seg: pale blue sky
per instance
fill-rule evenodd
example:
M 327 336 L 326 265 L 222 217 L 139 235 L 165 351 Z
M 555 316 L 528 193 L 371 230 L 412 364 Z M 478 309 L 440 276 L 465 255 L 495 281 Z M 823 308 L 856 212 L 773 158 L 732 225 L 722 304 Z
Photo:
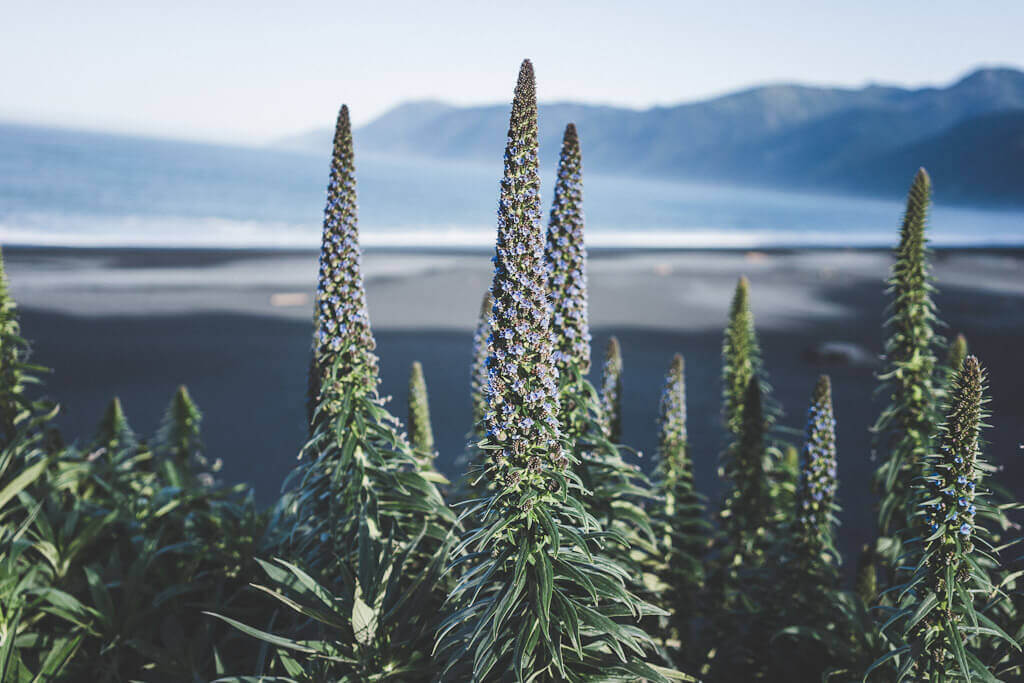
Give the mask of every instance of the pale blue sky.
M 436 98 L 457 103 L 508 102 L 520 58 L 534 59 L 541 100 L 573 100 L 641 107 L 696 99 L 759 83 L 783 81 L 858 86 L 870 81 L 907 85 L 944 84 L 979 65 L 1024 66 L 1024 0 L 853 0 L 815 2 L 792 0 L 617 2 L 446 2 L 442 0 L 360 2 L 298 0 L 266 3 L 259 0 L 147 2 L 124 0 L 13 0 L 5 4 L 0 28 L 0 119 L 196 139 L 257 143 L 332 123 L 339 102 L 349 103 L 356 123 L 367 121 L 403 99 Z

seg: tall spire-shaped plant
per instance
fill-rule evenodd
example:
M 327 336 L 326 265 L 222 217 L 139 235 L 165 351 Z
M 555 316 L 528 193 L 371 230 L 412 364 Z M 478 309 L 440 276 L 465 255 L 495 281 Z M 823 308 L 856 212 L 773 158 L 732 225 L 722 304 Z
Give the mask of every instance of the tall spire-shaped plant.
M 928 174 L 920 168 L 911 186 L 887 293 L 890 298 L 886 328 L 888 335 L 884 348 L 884 368 L 878 376 L 889 401 L 873 428 L 882 461 L 875 474 L 875 485 L 878 497 L 878 528 L 881 540 L 878 548 L 892 571 L 901 553 L 901 538 L 914 536 L 917 505 L 914 481 L 922 474 L 922 461 L 930 451 L 938 420 L 936 401 L 936 308 L 931 298 L 932 288 L 925 233 L 931 186 Z
M 312 414 L 312 435 L 300 454 L 305 462 L 291 476 L 298 483 L 287 504 L 295 526 L 290 535 L 290 546 L 307 567 L 339 578 L 352 569 L 352 557 L 361 542 L 409 543 L 424 530 L 430 542 L 418 544 L 418 552 L 427 554 L 418 561 L 425 562 L 446 541 L 452 517 L 435 485 L 417 471 L 419 463 L 410 445 L 398 431 L 398 421 L 385 410 L 377 393 L 378 376 L 375 346 L 368 318 L 358 242 L 352 139 L 347 106 L 342 107 L 338 117 L 327 195 L 317 290 L 314 371 L 319 385 Z
M 797 629 L 817 634 L 816 640 L 781 639 L 776 647 L 773 668 L 778 680 L 807 680 L 820 677 L 837 658 L 828 651 L 834 649 L 838 624 L 843 622 L 836 595 L 840 557 L 834 543 L 837 483 L 837 454 L 830 378 L 822 374 L 816 384 L 808 412 L 805 437 L 796 494 L 795 514 L 782 558 L 783 594 L 777 609 L 782 622 L 788 625 L 790 631 Z M 844 595 L 841 604 L 848 604 Z
M 943 395 L 947 397 L 951 390 L 954 381 L 962 366 L 964 361 L 968 354 L 968 345 L 966 337 L 962 334 L 958 334 L 949 346 L 943 370 L 944 375 L 943 382 Z
M 420 454 L 431 457 L 435 449 L 427 389 L 422 366 L 419 361 L 414 361 L 411 367 L 409 380 L 408 401 L 408 416 L 409 438 L 414 449 Z
M 676 354 L 670 367 L 659 404 L 659 438 L 654 477 L 655 492 L 660 498 L 653 515 L 659 543 L 660 565 L 658 573 L 667 593 L 666 606 L 670 610 L 668 636 L 681 643 L 685 661 L 692 660 L 691 627 L 696 616 L 698 599 L 703 589 L 704 578 L 702 560 L 709 541 L 709 526 L 704 517 L 704 499 L 696 492 L 688 439 L 684 361 L 682 355 Z
M 558 376 L 543 266 L 544 250 L 540 221 L 535 82 L 531 63 L 523 61 L 512 106 L 498 212 L 498 229 L 493 286 L 493 322 L 488 349 L 487 434 L 482 444 L 493 489 L 482 500 L 470 506 L 465 519 L 471 527 L 456 557 L 474 558 L 476 563 L 466 573 L 451 595 L 452 610 L 439 633 L 439 648 L 449 660 L 442 677 L 453 680 L 577 680 L 596 675 L 664 680 L 663 676 L 643 661 L 647 635 L 626 624 L 650 609 L 626 590 L 624 570 L 603 556 L 600 525 L 584 510 L 579 499 L 584 493 L 573 471 L 575 456 L 564 444 L 558 420 Z
M 769 446 L 769 432 L 774 423 L 776 410 L 770 400 L 749 300 L 749 283 L 745 277 L 738 282 L 731 305 L 722 351 L 723 419 L 727 434 L 727 444 L 721 456 L 718 471 L 727 486 L 719 514 L 719 528 L 709 574 L 709 589 L 718 613 L 709 632 L 714 640 L 710 647 L 717 649 L 712 666 L 715 678 L 730 680 L 759 675 L 768 659 L 766 645 L 772 629 L 768 615 L 768 603 L 772 597 L 766 563 L 768 553 L 785 523 L 784 506 L 779 501 L 785 494 L 779 455 Z
M 617 446 L 606 437 L 607 418 L 603 415 L 600 394 L 585 377 L 590 365 L 590 334 L 587 313 L 586 251 L 584 240 L 582 165 L 578 134 L 574 125 L 569 123 L 564 133 L 545 249 L 547 269 L 547 295 L 552 308 L 552 330 L 555 342 L 554 358 L 559 374 L 559 422 L 581 464 L 579 472 L 585 488 L 592 493 L 584 501 L 588 509 L 606 528 L 623 539 L 609 547 L 609 552 L 628 568 L 640 588 L 644 568 L 637 556 L 641 551 L 649 556 L 657 556 L 654 533 L 646 512 L 640 503 L 651 496 L 649 484 L 636 468 L 624 462 Z
M 470 389 L 472 404 L 472 420 L 473 428 L 472 433 L 477 440 L 485 434 L 484 421 L 487 403 L 486 392 L 488 377 L 487 363 L 488 345 L 488 338 L 490 334 L 490 320 L 492 313 L 493 300 L 490 291 L 486 291 L 482 301 L 478 322 L 473 337 L 473 357 L 470 376 Z
M 720 515 L 724 534 L 723 546 L 729 553 L 736 554 L 748 563 L 763 558 L 764 537 L 769 527 L 771 485 L 765 468 L 767 434 L 772 422 L 771 417 L 765 415 L 761 352 L 754 325 L 754 320 L 749 301 L 749 281 L 744 277 L 738 281 L 732 302 L 723 344 L 723 421 L 728 434 L 728 443 L 720 461 L 719 474 L 726 482 L 728 487 Z
M 792 567 L 801 577 L 793 583 L 798 586 L 823 585 L 829 588 L 836 583 L 839 557 L 834 545 L 835 500 L 838 487 L 837 478 L 836 422 L 833 410 L 830 378 L 823 374 L 817 381 L 808 414 L 800 477 L 797 493 L 797 502 L 792 539 Z
M 938 452 L 926 456 L 921 464 L 925 475 L 918 506 L 927 527 L 927 535 L 913 541 L 922 546 L 914 576 L 899 590 L 900 601 L 888 623 L 902 626 L 901 633 L 894 638 L 897 646 L 889 655 L 877 661 L 870 669 L 895 664 L 897 680 L 955 681 L 964 680 L 993 680 L 991 662 L 982 661 L 981 654 L 989 643 L 1003 641 L 1014 648 L 1019 659 L 1021 647 L 985 613 L 995 589 L 986 569 L 993 565 L 982 519 L 999 515 L 987 499 L 982 479 L 990 468 L 983 462 L 980 436 L 986 415 L 986 375 L 976 357 L 970 356 L 962 363 L 947 400 L 945 418 L 938 440 Z
M 606 429 L 606 435 L 612 443 L 621 443 L 622 437 L 622 375 L 623 367 L 620 344 L 616 336 L 612 336 L 608 341 L 602 373 L 601 403 Z

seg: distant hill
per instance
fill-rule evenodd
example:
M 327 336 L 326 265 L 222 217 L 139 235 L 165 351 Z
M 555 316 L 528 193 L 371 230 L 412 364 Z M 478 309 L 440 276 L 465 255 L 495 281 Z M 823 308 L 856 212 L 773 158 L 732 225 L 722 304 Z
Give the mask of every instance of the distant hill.
M 595 171 L 785 187 L 806 190 L 834 190 L 885 195 L 902 195 L 916 166 L 927 165 L 934 174 L 939 195 L 950 201 L 1024 204 L 1024 154 L 1009 141 L 1019 140 L 1020 110 L 1024 110 L 1024 73 L 1011 69 L 981 69 L 944 88 L 907 89 L 874 85 L 859 89 L 826 88 L 797 85 L 773 85 L 754 88 L 699 102 L 640 110 L 566 103 L 545 104 L 540 106 L 541 161 L 556 159 L 563 124 L 573 120 L 580 130 L 586 167 Z M 435 101 L 403 103 L 356 131 L 357 146 L 364 151 L 433 158 L 494 161 L 500 154 L 507 127 L 508 104 L 459 108 Z M 278 143 L 289 148 L 322 151 L 331 144 L 332 131 L 319 130 Z

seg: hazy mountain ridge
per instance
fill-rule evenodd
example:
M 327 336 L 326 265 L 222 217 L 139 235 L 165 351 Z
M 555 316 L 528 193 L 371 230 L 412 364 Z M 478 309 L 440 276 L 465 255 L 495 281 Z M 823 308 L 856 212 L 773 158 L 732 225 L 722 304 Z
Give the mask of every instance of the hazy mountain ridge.
M 541 104 L 540 111 L 542 163 L 555 160 L 564 123 L 574 121 L 580 129 L 586 167 L 599 172 L 634 173 L 648 176 L 743 183 L 810 190 L 836 190 L 885 195 L 901 195 L 917 165 L 930 166 L 940 196 L 947 201 L 1024 204 L 1024 155 L 1013 156 L 1009 142 L 1024 134 L 1024 122 L 1015 114 L 1000 118 L 1000 126 L 986 128 L 981 123 L 988 115 L 1024 110 L 1024 74 L 1011 68 L 978 70 L 944 88 L 910 89 L 872 85 L 857 90 L 799 85 L 771 85 L 753 88 L 699 102 L 640 110 L 569 103 Z M 431 101 L 403 103 L 356 131 L 357 144 L 363 151 L 433 158 L 492 161 L 500 154 L 507 125 L 508 104 L 461 108 Z M 323 129 L 282 141 L 283 147 L 321 151 L 330 144 L 331 132 Z M 976 161 L 972 167 L 956 166 L 953 159 Z M 990 185 L 998 177 L 1001 190 Z M 975 147 L 962 147 L 967 138 Z

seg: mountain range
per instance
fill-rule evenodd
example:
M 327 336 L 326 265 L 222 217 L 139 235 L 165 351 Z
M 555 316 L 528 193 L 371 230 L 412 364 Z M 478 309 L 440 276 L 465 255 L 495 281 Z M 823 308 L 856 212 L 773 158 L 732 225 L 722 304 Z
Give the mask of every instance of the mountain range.
M 912 89 L 874 85 L 858 89 L 769 84 L 702 101 L 642 110 L 571 103 L 542 104 L 539 111 L 541 160 L 556 160 L 562 129 L 567 122 L 575 122 L 580 132 L 586 169 L 603 173 L 885 196 L 903 195 L 917 167 L 926 166 L 932 175 L 939 202 L 1024 205 L 1024 72 L 1005 67 L 979 69 L 946 87 Z M 397 106 L 354 132 L 359 151 L 424 158 L 494 162 L 500 158 L 507 127 L 509 105 L 458 107 L 434 101 L 414 101 Z M 330 146 L 332 130 L 318 130 L 277 142 L 277 147 L 321 151 Z

